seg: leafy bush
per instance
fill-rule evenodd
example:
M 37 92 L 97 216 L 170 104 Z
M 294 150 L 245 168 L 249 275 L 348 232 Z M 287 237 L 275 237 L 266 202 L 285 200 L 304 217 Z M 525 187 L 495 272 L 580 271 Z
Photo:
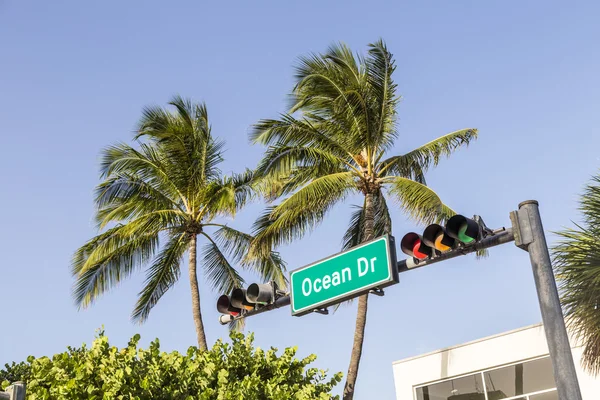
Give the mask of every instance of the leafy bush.
M 225 400 L 254 399 L 331 399 L 330 391 L 340 381 L 343 374 L 339 373 L 327 380 L 325 371 L 306 367 L 317 358 L 313 354 L 301 360 L 295 358 L 296 348 L 288 348 L 278 357 L 275 347 L 266 351 L 253 347 L 253 334 L 246 336 L 240 333 L 231 332 L 232 345 L 218 340 L 211 350 L 203 351 L 191 346 L 186 354 L 161 352 L 158 340 L 153 341 L 147 349 L 138 348 L 139 335 L 135 335 L 123 350 L 110 345 L 107 337 L 101 332 L 89 349 L 85 345 L 79 348 L 71 348 L 50 358 L 27 358 L 31 368 L 27 389 L 27 400 L 106 400 L 110 399 L 131 400 L 160 399 L 178 400 L 213 399 Z
M 31 369 L 31 365 L 29 363 L 23 362 L 18 363 L 12 362 L 12 364 L 5 364 L 4 369 L 0 369 L 0 383 L 5 381 L 13 383 L 19 381 L 27 382 L 30 378 Z

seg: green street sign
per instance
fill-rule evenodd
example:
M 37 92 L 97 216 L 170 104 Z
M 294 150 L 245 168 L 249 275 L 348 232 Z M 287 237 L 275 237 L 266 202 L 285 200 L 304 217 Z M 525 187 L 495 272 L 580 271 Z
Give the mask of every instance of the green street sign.
M 330 305 L 336 304 L 363 294 L 374 288 L 381 288 L 398 283 L 398 277 L 394 238 L 390 236 L 383 236 L 369 242 L 364 243 L 346 251 L 333 255 L 322 260 L 295 270 L 291 272 L 291 303 L 292 315 L 299 316 Z

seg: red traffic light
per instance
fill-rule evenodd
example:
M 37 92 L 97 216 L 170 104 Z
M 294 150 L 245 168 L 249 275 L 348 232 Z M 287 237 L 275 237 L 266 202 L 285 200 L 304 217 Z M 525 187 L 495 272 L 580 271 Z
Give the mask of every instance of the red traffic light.
M 237 316 L 241 313 L 241 309 L 233 306 L 231 303 L 230 297 L 226 295 L 223 295 L 218 298 L 217 305 L 217 309 L 220 313 L 224 314 L 228 314 L 233 316 Z
M 407 234 L 402 238 L 401 243 L 401 251 L 410 256 L 414 257 L 418 259 L 426 259 L 432 255 L 432 248 L 428 246 L 423 242 L 423 238 L 419 235 L 413 232 Z

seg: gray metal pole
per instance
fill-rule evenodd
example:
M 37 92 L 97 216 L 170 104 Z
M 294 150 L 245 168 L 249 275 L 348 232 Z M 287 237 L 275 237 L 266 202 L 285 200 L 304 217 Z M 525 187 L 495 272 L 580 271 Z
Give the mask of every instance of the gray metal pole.
M 560 400 L 582 400 L 571 349 L 559 299 L 559 296 L 543 229 L 538 202 L 534 200 L 530 200 L 519 203 L 518 220 L 523 239 L 521 243 L 529 253 L 539 301 L 544 328 L 549 348 L 558 394 Z
M 244 318 L 256 315 L 268 311 L 283 307 L 290 305 L 291 300 L 289 295 L 284 295 L 276 300 L 274 303 L 265 306 L 259 309 L 255 310 L 250 310 L 242 315 L 236 317 L 230 316 L 222 316 L 219 320 L 220 324 L 224 325 L 238 319 Z
M 7 392 L 9 395 L 9 399 L 12 400 L 25 400 L 26 388 L 25 384 L 22 382 L 16 382 L 7 388 Z

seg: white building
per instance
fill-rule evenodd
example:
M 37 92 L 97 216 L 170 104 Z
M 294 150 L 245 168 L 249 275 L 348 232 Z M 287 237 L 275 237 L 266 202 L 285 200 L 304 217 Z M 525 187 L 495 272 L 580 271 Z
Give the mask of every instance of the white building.
M 520 400 L 558 400 L 546 339 L 542 324 L 538 324 L 410 358 L 393 363 L 393 369 L 397 400 L 497 400 L 501 399 Z M 585 400 L 600 400 L 600 380 L 584 372 L 581 366 L 582 347 L 578 345 L 573 346 L 574 340 L 571 338 L 572 350 L 583 398 Z

